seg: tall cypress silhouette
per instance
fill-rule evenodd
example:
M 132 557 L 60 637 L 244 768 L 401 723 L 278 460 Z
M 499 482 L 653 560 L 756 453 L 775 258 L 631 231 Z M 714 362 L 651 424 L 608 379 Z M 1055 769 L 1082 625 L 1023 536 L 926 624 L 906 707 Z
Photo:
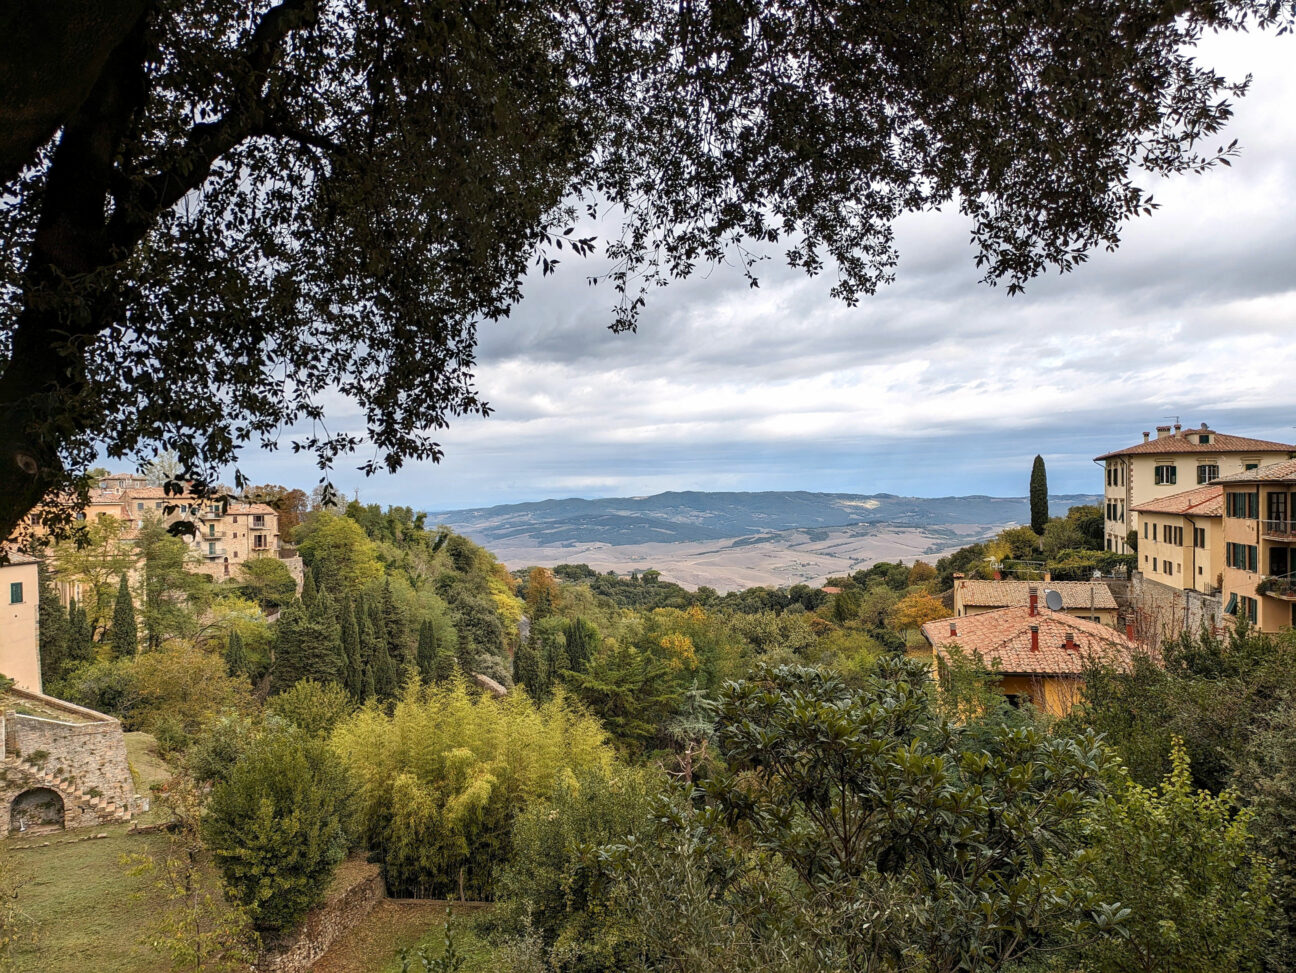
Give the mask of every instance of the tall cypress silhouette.
M 114 658 L 131 658 L 138 652 L 138 635 L 133 600 L 125 573 L 122 573 L 120 582 L 109 640 Z
M 1030 506 L 1031 528 L 1037 534 L 1042 534 L 1049 518 L 1048 507 L 1048 491 L 1045 465 L 1041 455 L 1037 455 L 1034 460 L 1030 480 L 1029 496 Z

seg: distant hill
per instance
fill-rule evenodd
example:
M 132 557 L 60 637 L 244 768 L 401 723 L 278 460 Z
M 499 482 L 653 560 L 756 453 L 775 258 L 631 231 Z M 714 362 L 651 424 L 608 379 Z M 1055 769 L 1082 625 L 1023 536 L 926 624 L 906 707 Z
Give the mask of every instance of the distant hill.
M 795 491 L 747 492 L 708 492 L 686 491 L 631 498 L 561 499 L 428 513 L 430 521 L 445 524 L 488 546 L 569 546 L 581 544 L 633 545 L 721 540 L 797 529 L 873 525 L 937 527 L 949 525 L 995 526 L 1029 522 L 1029 505 L 1026 497 L 971 496 L 930 498 Z M 1098 495 L 1059 495 L 1050 498 L 1050 513 L 1062 514 L 1073 505 L 1102 503 Z

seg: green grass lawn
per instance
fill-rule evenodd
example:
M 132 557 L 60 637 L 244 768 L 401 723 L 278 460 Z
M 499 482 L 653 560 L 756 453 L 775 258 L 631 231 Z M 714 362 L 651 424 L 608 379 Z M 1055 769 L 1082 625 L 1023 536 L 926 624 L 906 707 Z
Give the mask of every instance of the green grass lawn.
M 114 824 L 26 838 L 5 839 L 0 844 L 19 886 L 17 904 L 30 921 L 36 939 L 19 944 L 15 957 L 15 969 L 35 973 L 143 973 L 163 967 L 157 955 L 138 945 L 159 903 L 146 889 L 146 878 L 130 876 L 121 862 L 122 856 L 160 851 L 167 841 L 162 835 L 129 835 L 129 824 Z M 153 750 L 154 740 L 146 733 L 127 733 L 126 742 L 138 793 L 147 794 L 149 785 L 169 777 L 171 772 Z M 93 834 L 108 834 L 107 838 L 79 841 L 71 840 Z

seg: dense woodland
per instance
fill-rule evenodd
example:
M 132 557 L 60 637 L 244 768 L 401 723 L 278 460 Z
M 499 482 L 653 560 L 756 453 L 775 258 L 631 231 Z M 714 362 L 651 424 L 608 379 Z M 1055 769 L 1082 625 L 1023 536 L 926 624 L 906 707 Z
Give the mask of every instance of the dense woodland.
M 648 570 L 624 578 L 573 565 L 509 572 L 482 548 L 411 511 L 351 503 L 343 509 L 311 509 L 291 531 L 307 568 L 302 594 L 278 558 L 250 561 L 225 583 L 185 572 L 185 546 L 152 521 L 129 543 L 105 520 L 84 547 L 56 546 L 48 560 L 60 579 L 79 578 L 84 602 L 62 605 L 49 578 L 42 583 L 42 647 L 48 690 L 154 734 L 177 774 L 162 794 L 193 862 L 210 862 L 215 908 L 181 896 L 162 937 L 178 967 L 212 969 L 300 922 L 349 851 L 379 863 L 391 895 L 494 901 L 481 926 L 513 970 L 1196 971 L 1292 968 L 1296 821 L 1296 637 L 1186 633 L 1128 670 L 1093 670 L 1082 707 L 1063 721 L 1006 702 L 980 658 L 957 659 L 935 685 L 917 627 L 948 612 L 939 598 L 954 570 L 975 573 L 1007 560 L 1037 563 L 1095 562 L 1092 507 L 970 547 L 935 564 L 880 563 L 820 587 L 689 592 Z M 479 674 L 510 689 L 504 697 L 482 687 Z M 203 935 L 198 968 L 185 937 Z

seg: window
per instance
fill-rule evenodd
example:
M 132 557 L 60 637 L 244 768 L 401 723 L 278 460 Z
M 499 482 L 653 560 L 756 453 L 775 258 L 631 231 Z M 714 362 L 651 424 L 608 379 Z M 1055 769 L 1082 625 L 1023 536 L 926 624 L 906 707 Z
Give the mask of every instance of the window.
M 1206 549 L 1206 528 L 1193 527 L 1193 546 L 1200 549 Z
M 1254 519 L 1258 516 L 1259 504 L 1258 494 L 1254 492 L 1231 492 L 1226 494 L 1226 515 L 1233 518 Z
M 266 535 L 262 534 L 256 534 L 253 538 L 253 547 L 257 549 L 265 549 L 267 546 Z
M 1155 573 L 1158 569 L 1158 559 L 1154 557 L 1152 560 L 1152 569 Z
M 140 512 L 144 510 L 144 504 L 141 500 L 141 502 L 137 502 L 137 512 Z
M 10 604 L 18 604 L 22 603 L 24 599 L 23 586 L 23 582 L 12 582 L 10 585 Z
M 1209 444 L 1211 440 L 1211 435 L 1203 433 L 1199 435 L 1199 444 Z
M 1156 485 L 1176 484 L 1177 480 L 1177 470 L 1175 465 L 1171 464 L 1159 465 L 1154 467 L 1154 481 Z
M 1106 549 L 1109 553 L 1113 550 L 1112 541 L 1112 537 L 1107 537 L 1105 543 Z
M 1256 572 L 1258 568 L 1258 547 L 1254 545 L 1247 545 L 1232 543 L 1226 543 L 1226 566 L 1245 571 Z
M 1167 532 L 1173 532 L 1173 543 L 1178 546 L 1183 547 L 1183 530 L 1182 526 L 1176 526 L 1172 527 L 1167 524 Z
M 208 555 L 216 555 L 216 546 L 215 542 L 208 542 Z
M 1240 614 L 1245 614 L 1245 617 L 1252 623 L 1257 622 L 1257 600 L 1246 596 L 1241 596 Z
M 1244 471 L 1248 471 L 1253 470 L 1258 468 L 1259 464 L 1258 462 L 1252 462 L 1244 464 Z
M 1158 536 L 1158 524 L 1153 522 L 1152 527 L 1152 540 L 1157 542 Z
M 1205 484 L 1219 478 L 1219 468 L 1217 464 L 1202 464 L 1197 467 L 1197 480 L 1198 484 Z
M 1288 497 L 1287 492 L 1277 491 L 1271 491 L 1267 496 L 1267 519 L 1271 521 L 1282 522 L 1287 521 Z
M 1145 521 L 1144 527 L 1144 531 L 1143 533 L 1144 539 L 1148 539 L 1149 535 L 1149 529 L 1148 522 Z

